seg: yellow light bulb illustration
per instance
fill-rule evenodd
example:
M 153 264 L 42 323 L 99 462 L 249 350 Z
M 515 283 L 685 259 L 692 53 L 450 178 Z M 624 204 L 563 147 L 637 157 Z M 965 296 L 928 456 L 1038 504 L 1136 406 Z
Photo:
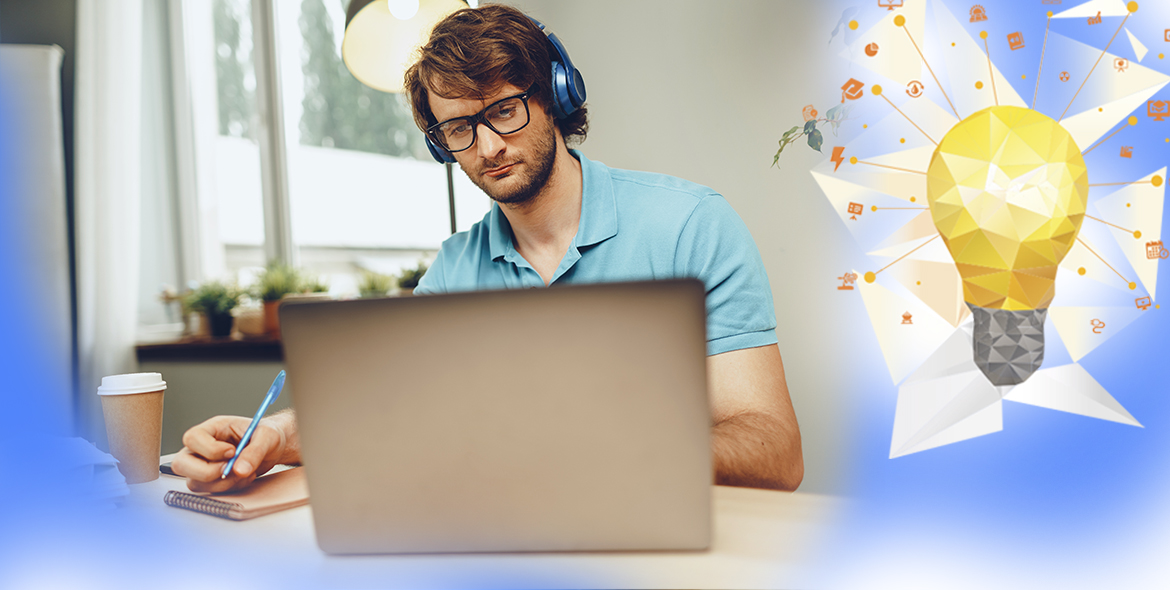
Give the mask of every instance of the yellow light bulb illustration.
M 1054 120 L 1034 110 L 1012 106 L 994 106 L 975 113 L 952 128 L 939 143 L 929 165 L 927 194 L 932 218 L 954 260 L 962 278 L 964 297 L 974 316 L 974 356 L 977 365 L 994 385 L 1015 385 L 1027 379 L 1043 362 L 1043 327 L 1048 307 L 1053 299 L 1057 266 L 1072 247 L 1085 213 L 1088 190 L 1087 170 L 1080 150 L 1070 134 Z

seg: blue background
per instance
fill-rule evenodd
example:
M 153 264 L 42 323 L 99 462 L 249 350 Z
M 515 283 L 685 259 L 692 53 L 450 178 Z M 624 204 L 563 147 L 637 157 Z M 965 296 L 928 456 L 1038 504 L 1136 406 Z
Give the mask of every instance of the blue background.
M 1170 305 L 1146 313 L 1080 362 L 1143 425 L 1143 429 L 1015 403 L 1004 403 L 1004 431 L 892 460 L 888 456 L 897 394 L 858 298 L 837 317 L 826 320 L 827 332 L 848 335 L 842 347 L 844 362 L 826 359 L 822 371 L 847 370 L 851 405 L 840 410 L 850 415 L 851 432 L 841 434 L 851 447 L 844 493 L 851 500 L 832 542 L 821 553 L 816 587 L 1170 587 L 1170 571 L 1161 558 L 1170 550 L 1170 502 L 1166 502 L 1170 457 L 1170 363 L 1165 335 L 1170 333 Z M 0 121 L 0 350 L 0 507 L 0 587 L 13 587 L 30 576 L 67 582 L 66 587 L 120 587 L 122 567 L 139 569 L 140 581 L 208 577 L 208 567 L 176 556 L 211 555 L 216 549 L 158 524 L 62 511 L 68 500 L 46 485 L 13 485 L 42 481 L 54 458 L 37 451 L 39 426 L 59 409 L 45 407 L 36 376 L 48 366 L 36 341 L 36 294 L 21 292 L 22 279 L 38 271 L 23 262 L 13 190 L 19 175 L 14 141 L 18 121 Z M 1048 9 L 1059 12 L 1076 4 L 1044 5 L 1038 1 L 983 1 L 991 20 L 966 27 L 974 39 L 984 29 L 996 40 L 1015 30 L 1024 32 L 1028 47 L 1016 52 L 992 49 L 995 63 L 1023 97 L 1031 98 Z M 1104 169 L 1112 181 L 1136 178 L 1170 162 L 1170 121 L 1153 123 L 1142 110 L 1138 127 L 1126 130 L 1087 157 L 1091 176 Z M 1146 1 L 1126 25 L 1151 51 L 1141 65 L 1170 73 L 1162 31 L 1170 26 L 1170 3 Z M 1053 22 L 1051 30 L 1102 49 L 1122 19 L 1106 18 L 1101 26 L 1085 27 L 1081 18 Z M 254 555 L 214 574 L 244 584 L 257 576 Z M 264 583 L 301 585 L 312 582 L 267 569 Z M 844 252 L 841 268 L 862 268 L 868 263 L 862 252 Z M 885 12 L 867 4 L 856 16 L 864 29 Z M 1124 31 L 1109 51 L 1132 58 Z M 821 27 L 830 30 L 848 3 L 837 3 Z M 1133 160 L 1117 159 L 1116 145 L 1135 145 Z M 948 1 L 947 5 L 963 23 L 970 5 Z M 826 68 L 847 69 L 834 54 L 825 53 Z M 1165 263 L 1158 268 L 1164 291 L 1170 287 Z M 486 565 L 480 574 L 506 576 L 504 570 Z M 856 111 L 858 120 L 879 115 L 863 106 Z M 862 131 L 844 126 L 841 144 Z M 556 576 L 527 582 L 557 585 Z M 1163 89 L 1153 98 L 1170 101 L 1170 91 Z M 75 563 L 65 564 L 60 555 L 76 555 Z M 841 227 L 833 227 L 829 236 L 846 235 Z M 94 571 L 108 572 L 109 578 L 91 577 Z M 486 578 L 466 578 L 467 583 L 484 583 Z
M 1170 502 L 1166 502 L 1170 453 L 1170 356 L 1165 337 L 1170 331 L 1170 305 L 1147 311 L 1079 363 L 1141 423 L 1144 429 L 1012 402 L 1003 403 L 1003 431 L 894 459 L 888 459 L 897 395 L 873 334 L 859 298 L 837 323 L 838 332 L 852 335 L 842 353 L 851 369 L 854 430 L 846 495 L 853 499 L 835 538 L 823 555 L 820 583 L 834 587 L 948 588 L 1025 587 L 1170 587 L 1170 571 L 1162 557 L 1170 550 Z M 989 21 L 967 24 L 971 3 L 945 2 L 980 47 L 979 31 L 988 30 L 993 62 L 1029 105 L 1033 97 L 1048 10 L 1058 13 L 1080 2 L 1044 6 L 1040 1 L 982 1 Z M 1170 163 L 1170 119 L 1161 123 L 1147 117 L 1142 103 L 1138 126 L 1127 128 L 1086 157 L 1091 183 L 1136 180 Z M 1150 50 L 1140 65 L 1170 74 L 1170 60 L 1158 57 L 1170 49 L 1162 31 L 1170 26 L 1170 3 L 1145 2 L 1125 25 Z M 1091 27 L 1081 18 L 1052 20 L 1052 31 L 1103 50 L 1123 18 L 1113 17 Z M 1073 94 L 1060 95 L 1047 54 L 1037 109 L 1057 119 Z M 874 6 L 839 1 L 825 18 L 827 31 L 848 7 L 857 6 L 858 36 L 889 13 Z M 889 105 L 859 102 L 855 119 L 842 127 L 842 145 L 861 135 L 860 122 L 886 116 Z M 834 55 L 827 60 L 841 80 L 873 75 Z M 1123 30 L 1108 51 L 1138 63 Z M 1093 106 L 1091 77 L 1067 116 Z M 873 265 L 858 248 L 844 256 L 854 269 Z M 1005 37 L 1014 30 L 1023 32 L 1026 48 L 1011 52 Z M 1121 187 L 1092 188 L 1091 203 Z M 1135 145 L 1133 159 L 1119 158 L 1120 145 Z M 1164 263 L 1158 266 L 1163 292 L 1170 277 Z M 1170 100 L 1170 89 L 1164 87 L 1153 99 Z M 1092 62 L 1071 82 L 1079 85 Z M 1104 59 L 1097 69 L 1113 66 Z

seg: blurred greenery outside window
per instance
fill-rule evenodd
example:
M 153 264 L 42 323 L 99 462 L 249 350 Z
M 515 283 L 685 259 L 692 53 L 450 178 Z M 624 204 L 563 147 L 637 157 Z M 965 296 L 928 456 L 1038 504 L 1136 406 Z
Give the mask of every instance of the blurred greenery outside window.
M 287 163 L 288 206 L 293 241 L 300 266 L 326 280 L 333 295 L 356 295 L 363 271 L 392 274 L 432 258 L 440 243 L 449 235 L 446 171 L 431 158 L 403 95 L 383 93 L 363 85 L 350 74 L 339 55 L 347 0 L 303 0 L 275 2 L 276 50 L 280 87 L 274 91 L 282 109 Z M 218 234 L 223 246 L 226 277 L 247 285 L 264 266 L 264 213 L 261 198 L 258 134 L 263 132 L 257 101 L 257 81 L 253 62 L 252 5 L 250 0 L 212 0 L 218 131 L 216 142 L 216 189 Z M 488 210 L 488 199 L 457 170 L 456 195 L 460 229 L 466 229 Z

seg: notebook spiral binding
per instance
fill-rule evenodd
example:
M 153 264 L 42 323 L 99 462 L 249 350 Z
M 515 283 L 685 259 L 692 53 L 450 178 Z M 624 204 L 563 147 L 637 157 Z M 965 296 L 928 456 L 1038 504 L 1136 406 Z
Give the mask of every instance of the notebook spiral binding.
M 164 498 L 164 502 L 168 505 L 228 519 L 231 519 L 230 510 L 242 508 L 238 504 L 226 502 L 202 496 L 176 491 L 168 491 Z

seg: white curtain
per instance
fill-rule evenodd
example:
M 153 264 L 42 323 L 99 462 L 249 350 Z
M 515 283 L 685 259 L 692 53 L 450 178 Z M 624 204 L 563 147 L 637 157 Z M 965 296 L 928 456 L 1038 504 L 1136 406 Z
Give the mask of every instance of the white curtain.
M 75 128 L 75 254 L 77 273 L 78 340 L 80 368 L 78 433 L 104 447 L 105 437 L 96 390 L 103 375 L 133 372 L 136 367 L 134 348 L 137 328 L 140 230 L 141 130 L 143 17 L 142 0 L 78 0 L 77 9 Z
M 62 436 L 73 430 L 73 383 L 71 309 L 65 175 L 60 86 L 63 51 L 57 46 L 0 45 L 0 136 L 0 157 L 8 160 L 0 163 L 0 211 L 0 240 L 5 242 L 0 257 L 19 262 L 14 273 L 6 267 L 0 275 L 13 286 L 0 296 L 6 309 L 0 310 L 0 322 L 6 329 L 0 336 L 0 374 L 10 375 L 0 390 L 21 391 L 19 375 L 37 366 L 37 400 L 25 399 L 18 393 L 7 402 L 13 414 L 0 427 L 6 435 L 13 428 L 34 426 L 28 430 Z M 4 314 L 17 314 L 31 328 L 27 334 L 14 327 L 20 320 Z

